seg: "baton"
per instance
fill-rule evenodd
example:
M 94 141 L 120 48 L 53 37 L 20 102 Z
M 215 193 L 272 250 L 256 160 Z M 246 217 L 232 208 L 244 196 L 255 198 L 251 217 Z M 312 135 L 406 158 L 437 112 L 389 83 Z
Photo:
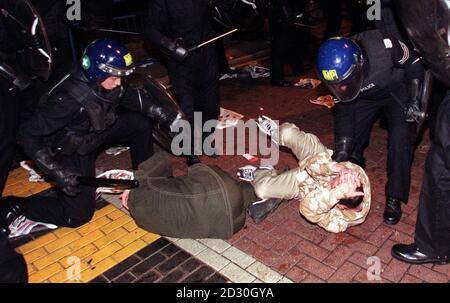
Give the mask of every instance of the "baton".
M 223 34 L 208 40 L 200 44 L 189 49 L 188 52 L 191 52 L 198 49 L 219 39 L 229 35 L 239 30 L 238 28 L 235 28 Z
M 79 176 L 78 175 L 77 180 L 80 184 L 87 186 L 98 187 L 105 187 L 112 188 L 120 190 L 124 190 L 128 189 L 137 188 L 139 185 L 139 181 L 137 180 L 110 179 L 104 178 L 87 177 L 83 176 Z
M 103 29 L 96 29 L 96 31 L 103 32 L 117 33 L 121 34 L 134 35 L 142 35 L 138 32 L 127 31 L 117 30 L 109 29 L 105 29 L 101 28 Z

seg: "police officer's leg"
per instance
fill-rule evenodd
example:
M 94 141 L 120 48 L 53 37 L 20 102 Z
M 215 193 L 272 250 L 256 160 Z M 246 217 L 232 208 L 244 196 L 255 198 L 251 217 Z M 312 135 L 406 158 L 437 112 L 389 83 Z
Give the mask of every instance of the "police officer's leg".
M 16 139 L 16 135 L 19 118 L 19 103 L 18 97 L 15 91 L 9 91 L 9 84 L 0 79 L 0 156 L 0 197 L 2 192 L 12 164 L 17 143 Z
M 18 254 L 11 246 L 8 240 L 6 233 L 0 230 L 0 283 L 27 283 L 28 279 L 27 267 L 24 259 L 22 255 Z
M 436 137 L 431 147 L 427 157 L 425 168 L 424 179 L 421 191 L 415 233 L 415 242 L 411 244 L 397 244 L 392 247 L 392 255 L 398 259 L 411 263 L 436 263 L 445 264 L 450 262 L 450 170 L 444 164 L 449 155 L 446 149 L 450 144 L 450 94 L 448 94 L 447 99 L 440 107 L 438 116 Z
M 447 257 L 447 262 L 450 260 L 450 169 L 444 163 L 449 157 L 448 152 L 444 148 L 450 146 L 450 90 L 446 98 L 439 108 L 436 124 L 436 137 L 432 145 L 426 161 L 424 181 L 421 193 L 415 235 L 415 242 L 422 251 L 431 256 Z
M 387 224 L 397 224 L 401 218 L 402 213 L 401 206 L 401 202 L 407 203 L 408 199 L 410 183 L 410 172 L 412 159 L 413 149 L 411 142 L 410 130 L 411 124 L 405 121 L 404 107 L 391 97 L 384 107 L 383 110 L 388 122 L 388 148 L 387 171 L 387 181 L 385 190 L 386 196 L 386 203 L 383 215 L 384 222 Z M 406 90 L 401 88 L 395 92 L 398 100 L 404 100 L 403 104 L 407 104 Z
M 195 100 L 195 108 L 200 108 L 201 112 L 202 112 L 203 124 L 211 120 L 217 120 L 220 112 L 219 78 L 219 73 L 215 49 L 212 47 L 204 50 L 204 59 L 205 61 L 204 68 L 198 70 L 198 88 L 199 98 Z M 202 136 L 203 140 L 212 133 L 214 133 L 215 127 L 211 129 L 204 131 Z
M 58 226 L 73 227 L 77 227 L 90 221 L 95 211 L 95 188 L 81 185 L 79 187 L 80 192 L 77 196 L 73 197 L 68 196 L 58 189 L 24 198 L 12 197 L 4 197 L 0 209 L 1 216 L 0 220 L 3 225 L 6 215 L 11 211 L 15 217 L 22 215 L 31 220 L 41 222 L 53 224 Z M 63 165 L 79 175 L 95 177 L 95 153 L 87 155 L 83 156 L 76 154 L 62 158 Z
M 399 199 L 407 204 L 409 194 L 411 165 L 413 148 L 412 148 L 410 132 L 411 130 L 411 123 L 405 122 L 405 116 L 403 108 L 398 103 L 392 100 L 383 108 L 388 122 L 388 181 L 386 187 L 386 195 L 392 197 Z
M 370 134 L 374 121 L 379 110 L 388 100 L 372 100 L 358 99 L 356 104 L 355 117 L 355 146 L 354 151 L 349 160 L 365 168 L 365 160 L 363 156 L 364 150 L 369 143 L 370 138 Z
M 190 133 L 184 134 L 185 138 L 191 142 L 184 142 L 189 145 L 189 152 L 186 154 L 188 163 L 194 154 L 194 102 L 196 98 L 196 93 L 194 83 L 195 80 L 194 73 L 196 69 L 196 62 L 198 53 L 193 54 L 182 63 L 175 63 L 173 62 L 169 63 L 169 75 L 172 86 L 172 91 L 176 101 L 177 101 L 190 124 L 191 128 Z
M 276 21 L 271 20 L 269 25 L 270 29 L 271 40 L 270 59 L 270 80 L 273 85 L 278 85 L 284 78 L 284 69 L 285 55 L 286 53 L 285 48 L 285 44 L 287 41 L 283 26 Z
M 151 119 L 137 112 L 125 112 L 118 115 L 118 119 L 110 130 L 108 130 L 108 134 L 104 142 L 107 145 L 122 143 L 129 145 L 132 164 L 132 168 L 137 171 L 139 164 L 146 160 L 153 155 L 153 139 L 152 135 L 153 123 Z

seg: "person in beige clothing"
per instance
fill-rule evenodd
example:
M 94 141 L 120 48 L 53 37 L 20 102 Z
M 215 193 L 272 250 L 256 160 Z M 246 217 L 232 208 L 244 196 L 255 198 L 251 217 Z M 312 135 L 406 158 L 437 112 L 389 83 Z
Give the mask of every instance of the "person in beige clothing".
M 263 116 L 259 121 L 258 125 L 263 132 L 270 135 L 272 140 L 279 145 L 290 148 L 299 161 L 299 167 L 279 174 L 273 169 L 252 169 L 248 165 L 247 170 L 253 172 L 252 177 L 247 176 L 247 180 L 251 182 L 258 197 L 262 199 L 278 198 L 285 199 L 300 199 L 299 211 L 309 221 L 317 224 L 330 232 L 336 233 L 345 231 L 348 227 L 360 224 L 365 220 L 370 209 L 371 201 L 371 193 L 369 179 L 362 168 L 350 162 L 337 163 L 331 159 L 332 151 L 326 148 L 315 135 L 301 131 L 298 127 L 290 123 L 285 123 L 279 126 L 269 118 Z M 242 170 L 237 174 L 241 176 L 245 175 Z

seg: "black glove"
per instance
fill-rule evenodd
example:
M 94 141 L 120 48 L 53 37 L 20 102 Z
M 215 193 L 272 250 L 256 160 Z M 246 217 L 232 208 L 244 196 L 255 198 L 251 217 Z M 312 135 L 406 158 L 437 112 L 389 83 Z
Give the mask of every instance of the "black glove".
M 332 156 L 332 159 L 337 162 L 348 161 L 353 150 L 354 146 L 353 139 L 349 137 L 340 137 L 336 139 L 334 152 Z
M 78 186 L 77 175 L 70 171 L 69 169 L 63 168 L 61 164 L 56 161 L 53 155 L 47 147 L 38 151 L 33 158 L 37 166 L 54 181 L 61 190 L 66 194 L 73 197 L 80 193 L 79 187 Z
M 182 118 L 182 116 L 180 113 L 173 111 L 166 110 L 161 107 L 154 104 L 152 104 L 149 108 L 147 112 L 147 116 L 151 118 L 156 120 L 159 123 L 165 126 L 171 127 L 172 125 Z
M 188 56 L 189 52 L 184 48 L 182 44 L 182 40 L 180 39 L 173 40 L 167 37 L 162 37 L 161 42 L 162 51 L 173 58 L 177 61 L 181 62 L 182 61 Z

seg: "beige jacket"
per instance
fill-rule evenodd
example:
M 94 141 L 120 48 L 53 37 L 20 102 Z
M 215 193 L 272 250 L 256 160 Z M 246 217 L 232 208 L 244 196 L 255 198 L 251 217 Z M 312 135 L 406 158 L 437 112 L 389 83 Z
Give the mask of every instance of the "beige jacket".
M 333 199 L 330 199 L 331 192 L 330 181 L 337 175 L 331 170 L 331 166 L 337 162 L 331 161 L 331 151 L 322 152 L 299 163 L 301 170 L 295 177 L 299 183 L 300 196 L 296 198 L 300 199 L 299 207 L 300 213 L 310 221 L 319 225 L 328 231 L 336 233 L 345 231 L 349 227 L 363 223 L 370 209 L 371 201 L 371 193 L 370 182 L 364 170 L 360 167 L 350 162 L 342 162 L 341 164 L 360 174 L 365 195 L 362 204 L 362 209 L 359 213 L 351 209 L 341 209 L 332 204 Z

